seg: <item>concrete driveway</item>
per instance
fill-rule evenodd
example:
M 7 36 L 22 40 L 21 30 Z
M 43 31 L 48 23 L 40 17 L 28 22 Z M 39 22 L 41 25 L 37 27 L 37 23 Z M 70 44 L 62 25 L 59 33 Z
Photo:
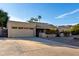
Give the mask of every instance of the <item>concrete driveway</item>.
M 0 42 L 0 55 L 12 56 L 10 55 L 15 56 L 55 56 L 53 55 L 58 56 L 61 55 L 59 56 L 63 55 L 61 56 L 66 55 L 79 55 L 79 48 L 75 46 L 69 45 L 68 45 L 61 43 L 57 42 L 44 39 L 31 37 L 32 38 L 0 38 L 1 39 Z
M 79 47 L 79 40 L 77 39 L 72 38 L 74 37 L 56 37 L 52 38 L 48 38 L 49 40 L 62 43 L 75 46 Z

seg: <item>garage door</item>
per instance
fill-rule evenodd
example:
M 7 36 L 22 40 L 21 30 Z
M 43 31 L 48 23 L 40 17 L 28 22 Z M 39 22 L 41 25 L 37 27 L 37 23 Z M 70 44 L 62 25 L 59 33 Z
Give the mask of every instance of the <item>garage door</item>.
M 9 33 L 9 37 L 27 37 L 35 35 L 33 33 L 34 30 L 32 29 L 11 29 L 11 32 Z

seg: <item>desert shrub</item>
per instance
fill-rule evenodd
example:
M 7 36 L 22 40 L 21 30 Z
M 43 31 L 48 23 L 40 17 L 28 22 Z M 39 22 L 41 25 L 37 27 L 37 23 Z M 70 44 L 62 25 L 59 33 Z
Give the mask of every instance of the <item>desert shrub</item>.
M 74 35 L 79 35 L 79 24 L 75 25 L 74 25 L 71 30 L 71 33 Z
M 63 31 L 64 35 L 65 36 L 69 36 L 70 32 L 71 31 L 66 30 L 68 31 Z
M 50 30 L 46 30 L 46 34 L 56 34 L 56 30 L 54 29 Z

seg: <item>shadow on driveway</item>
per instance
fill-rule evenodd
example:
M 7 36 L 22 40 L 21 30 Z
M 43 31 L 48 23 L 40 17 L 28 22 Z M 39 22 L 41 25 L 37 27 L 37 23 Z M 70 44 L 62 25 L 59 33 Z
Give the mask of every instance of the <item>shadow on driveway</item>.
M 41 38 L 33 37 L 28 37 L 24 38 L 13 38 L 14 41 L 15 40 L 26 40 L 38 42 L 46 45 L 53 46 L 65 47 L 72 48 L 79 49 L 79 46 L 74 45 L 66 43 L 61 39 L 61 40 L 58 38 L 54 38 L 50 40 L 45 39 Z M 11 39 L 12 39 L 12 38 L 8 38 Z M 58 41 L 57 42 L 57 40 L 58 40 Z

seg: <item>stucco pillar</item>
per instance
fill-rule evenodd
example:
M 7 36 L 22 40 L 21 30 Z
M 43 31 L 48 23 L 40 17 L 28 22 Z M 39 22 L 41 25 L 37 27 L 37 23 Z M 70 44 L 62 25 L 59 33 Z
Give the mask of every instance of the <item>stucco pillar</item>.
M 35 37 L 36 35 L 36 29 L 34 27 L 33 34 Z

